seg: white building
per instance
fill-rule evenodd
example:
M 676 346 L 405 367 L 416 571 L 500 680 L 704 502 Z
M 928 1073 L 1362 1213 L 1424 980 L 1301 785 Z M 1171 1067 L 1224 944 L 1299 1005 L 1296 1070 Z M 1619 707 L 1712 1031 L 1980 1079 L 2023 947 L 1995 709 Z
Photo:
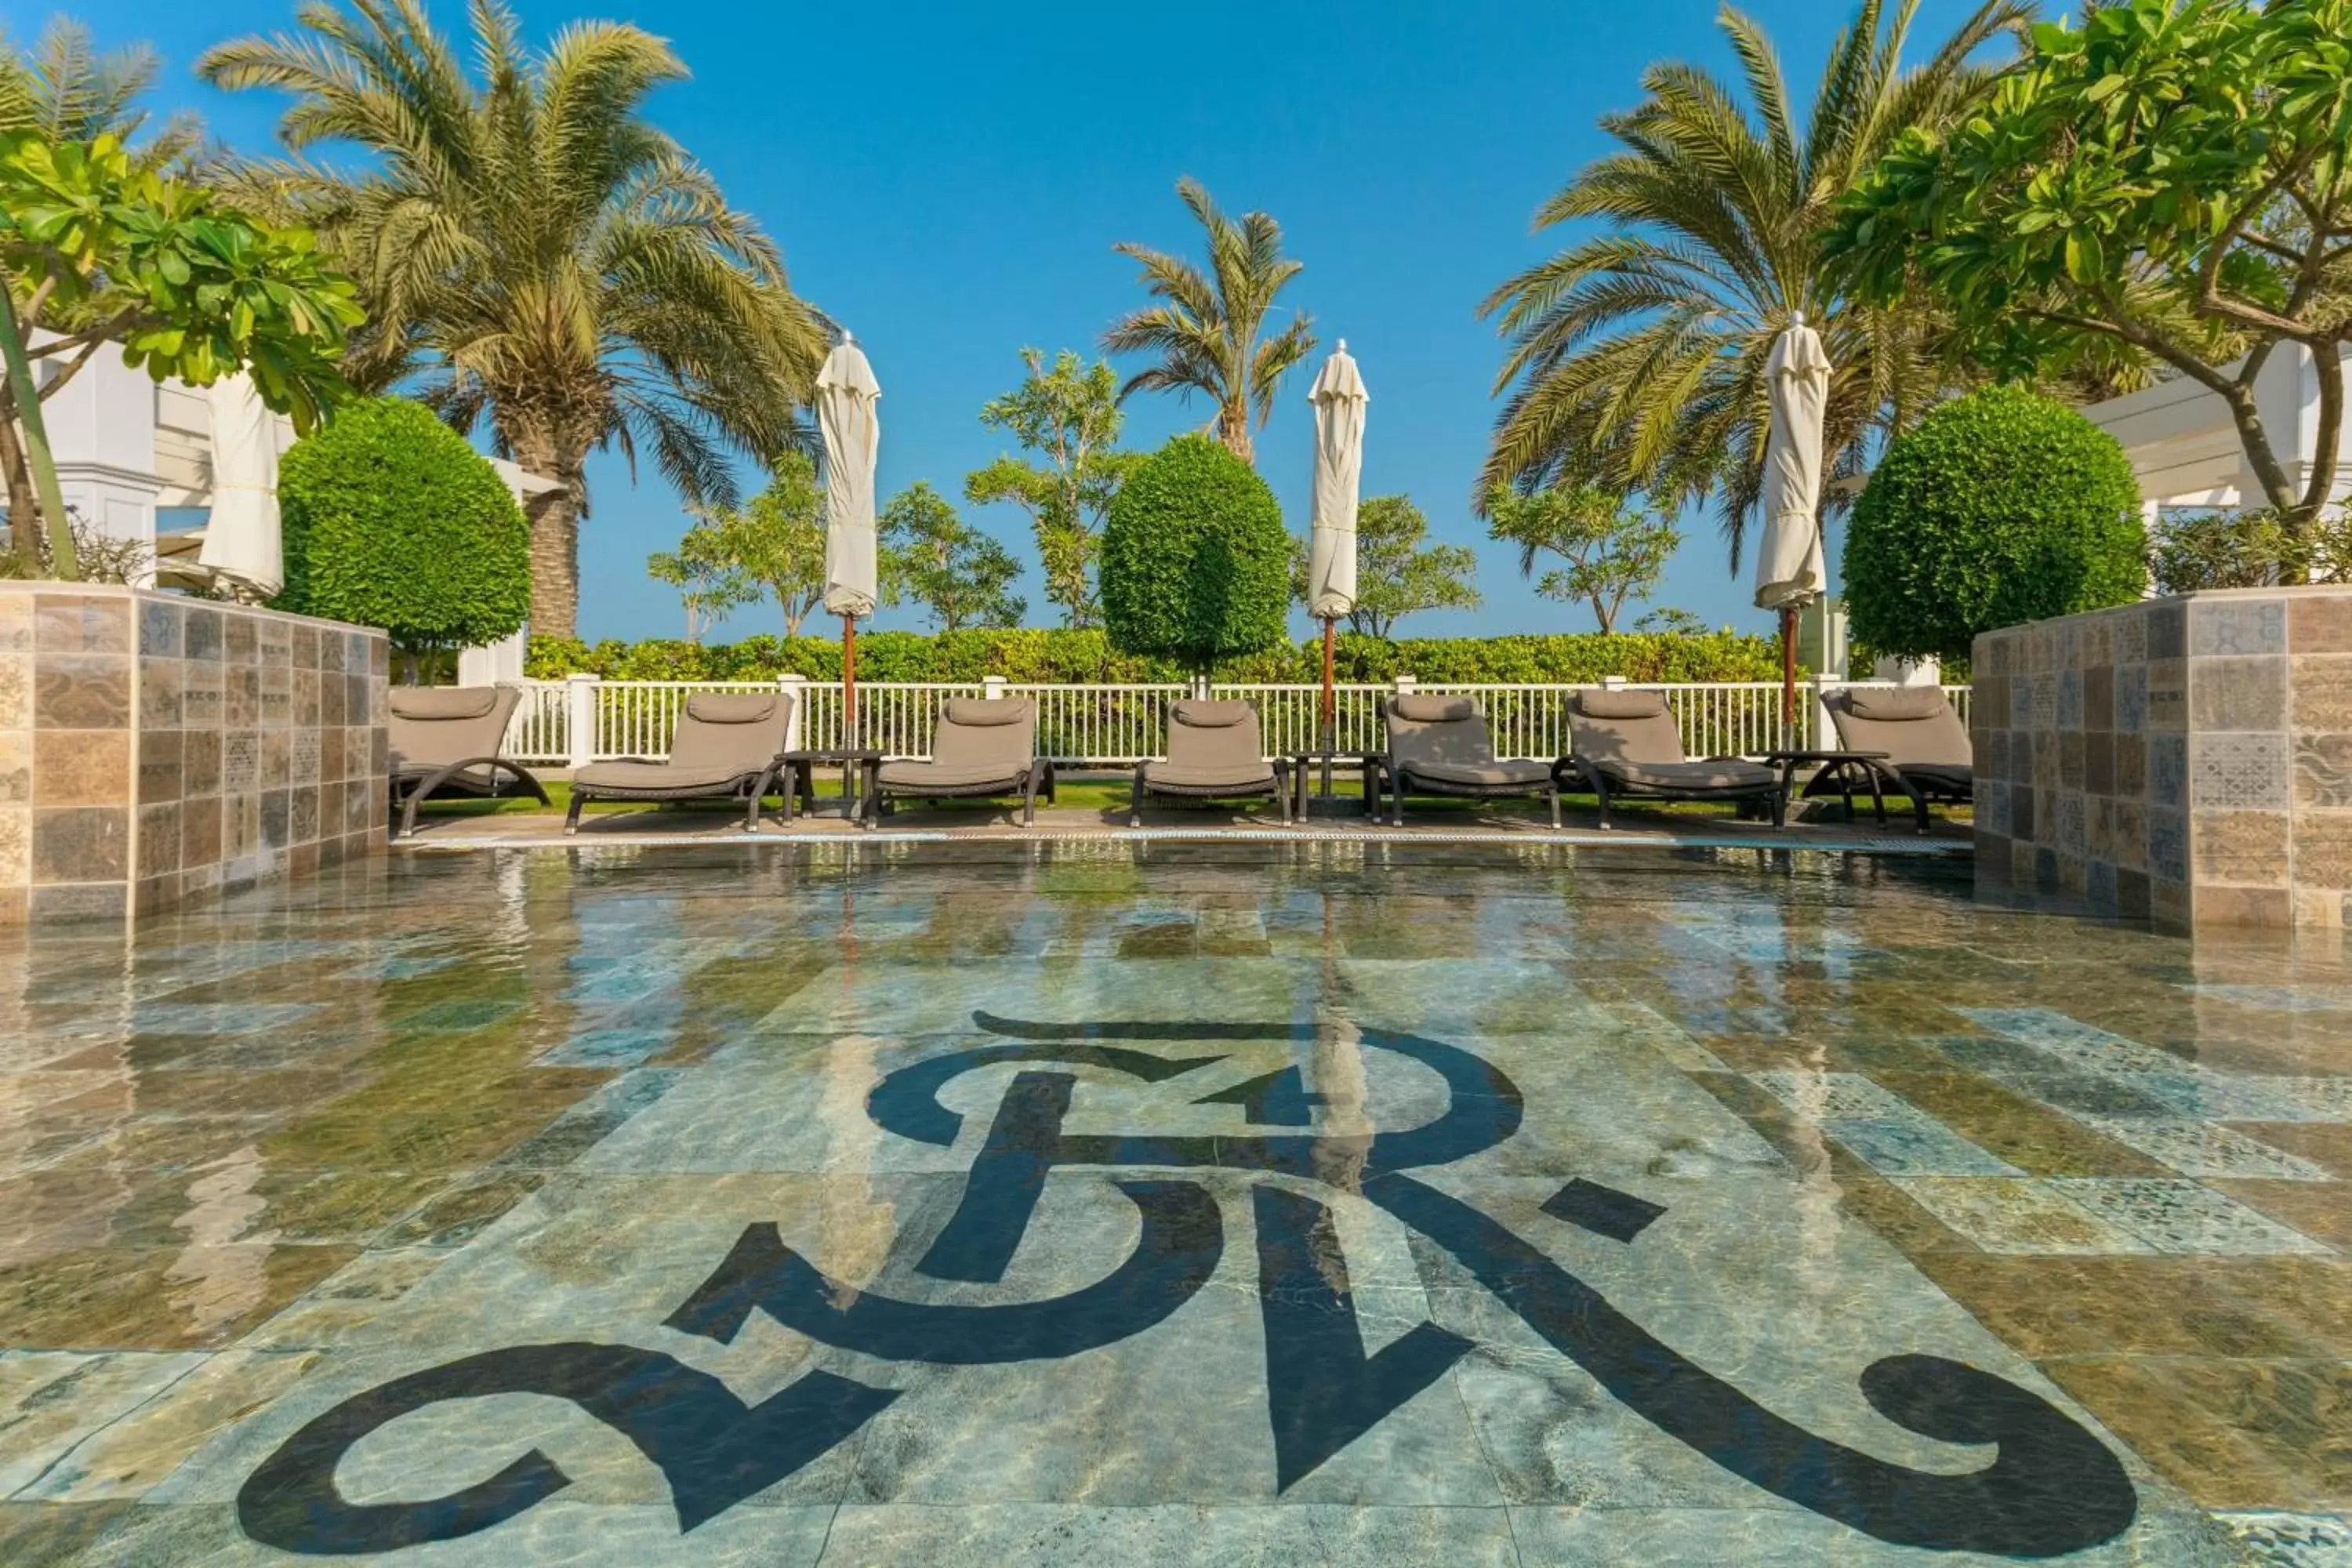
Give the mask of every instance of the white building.
M 2269 502 L 2246 458 L 2236 425 L 2221 397 L 2189 379 L 2179 378 L 2133 395 L 2086 406 L 2081 412 L 2118 439 L 2134 467 L 2148 522 L 2156 524 L 2166 508 L 2261 508 Z M 2256 375 L 2253 391 L 2259 417 L 2273 448 L 2298 494 L 2310 479 L 2318 442 L 2319 370 L 2314 356 L 2298 345 L 2281 344 Z M 2338 505 L 2352 498 L 2352 419 L 2338 435 L 2338 468 L 2332 497 Z M 2352 361 L 2337 366 L 2352 393 Z

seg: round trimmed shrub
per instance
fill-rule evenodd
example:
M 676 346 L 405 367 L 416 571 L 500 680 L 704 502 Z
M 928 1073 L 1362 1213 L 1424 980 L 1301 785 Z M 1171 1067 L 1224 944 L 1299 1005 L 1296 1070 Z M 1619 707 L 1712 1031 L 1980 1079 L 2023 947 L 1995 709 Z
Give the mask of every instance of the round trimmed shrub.
M 1202 435 L 1176 437 L 1138 467 L 1121 487 L 1105 524 L 1099 558 L 1100 595 L 1105 627 L 1114 649 L 1132 657 L 1169 658 L 1191 670 L 1204 671 L 1219 660 L 1257 653 L 1286 640 L 1290 592 L 1290 543 L 1275 495 L 1255 470 L 1218 442 Z
M 1979 632 L 2134 601 L 2147 582 L 2147 545 L 2134 473 L 2118 442 L 2069 407 L 2021 388 L 1997 385 L 1943 405 L 1892 443 L 1853 510 L 1843 552 L 1843 591 L 1853 639 L 1882 656 L 1966 661 Z
M 419 403 L 389 396 L 346 405 L 327 426 L 296 443 L 281 459 L 279 489 L 286 577 L 276 608 L 383 627 L 404 652 L 478 646 L 509 636 L 525 622 L 530 602 L 529 529 L 522 511 L 490 463 Z

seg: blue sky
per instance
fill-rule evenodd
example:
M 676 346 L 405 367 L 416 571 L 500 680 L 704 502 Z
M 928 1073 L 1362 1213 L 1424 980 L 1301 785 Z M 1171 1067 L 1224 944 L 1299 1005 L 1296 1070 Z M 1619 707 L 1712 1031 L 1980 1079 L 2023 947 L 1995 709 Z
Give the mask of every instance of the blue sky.
M 1181 9 L 1043 0 L 1022 5 L 662 5 L 530 0 L 519 8 L 534 40 L 581 15 L 632 19 L 669 38 L 695 75 L 656 98 L 652 111 L 783 245 L 796 289 L 857 332 L 884 386 L 881 492 L 923 478 L 948 495 L 1003 447 L 976 419 L 982 404 L 1018 381 L 1020 347 L 1093 349 L 1102 327 L 1141 298 L 1132 266 L 1109 247 L 1122 238 L 1197 254 L 1198 230 L 1172 195 L 1180 174 L 1199 176 L 1227 209 L 1276 214 L 1306 270 L 1283 297 L 1357 356 L 1370 391 L 1364 491 L 1412 493 L 1444 540 L 1478 546 L 1485 609 L 1408 618 L 1412 636 L 1591 629 L 1590 610 L 1538 599 L 1469 512 L 1470 492 L 1496 405 L 1490 389 L 1501 350 L 1475 306 L 1496 283 L 1564 242 L 1529 233 L 1530 214 L 1583 163 L 1606 150 L 1595 116 L 1637 101 L 1643 65 L 1668 57 L 1730 69 L 1711 0 L 1305 4 L 1197 0 Z M 582 631 L 589 637 L 678 636 L 683 618 L 671 591 L 645 578 L 645 555 L 672 544 L 685 523 L 676 500 L 649 472 L 635 488 L 617 457 L 593 465 L 593 516 L 583 530 Z M 103 0 L 75 7 L 106 47 L 146 39 L 165 56 L 159 107 L 194 107 L 231 146 L 259 147 L 270 137 L 278 103 L 266 94 L 221 94 L 194 80 L 190 63 L 212 41 L 289 24 L 291 0 L 224 0 L 200 6 Z M 1729 572 L 1714 515 L 1685 518 L 1685 542 L 1654 602 L 1759 631 L 1769 626 Z M 1298 373 L 1258 442 L 1259 462 L 1296 532 L 1306 529 L 1312 421 Z M 1779 44 L 1801 105 L 1847 5 L 1843 0 L 1749 0 Z M 1154 395 L 1129 403 L 1129 445 L 1145 446 L 1207 419 L 1207 406 Z M 1959 0 L 1927 0 L 1915 37 L 1929 47 L 1966 13 Z M 1033 553 L 1019 514 L 988 508 L 969 514 L 1027 559 Z M 772 605 L 742 611 L 718 636 L 781 629 Z M 7 30 L 28 36 L 43 13 L 12 4 Z M 463 5 L 436 0 L 444 26 L 463 28 Z M 1032 577 L 1032 623 L 1055 618 Z M 917 624 L 909 613 L 884 611 L 879 626 Z

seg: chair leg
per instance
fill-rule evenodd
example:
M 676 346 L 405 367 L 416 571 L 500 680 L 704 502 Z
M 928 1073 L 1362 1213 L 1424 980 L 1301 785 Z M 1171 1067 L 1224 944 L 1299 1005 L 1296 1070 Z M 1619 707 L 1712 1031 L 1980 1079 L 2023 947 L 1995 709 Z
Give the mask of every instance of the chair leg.
M 1589 776 L 1596 795 L 1599 829 L 1605 831 L 1612 828 L 1608 788 L 1604 776 L 1597 771 L 1592 771 Z
M 1285 769 L 1278 764 L 1276 773 L 1275 793 L 1281 824 L 1287 826 L 1293 822 L 1289 782 Z
M 1024 808 L 1022 825 L 1024 828 L 1034 826 L 1034 805 L 1038 781 L 1034 768 L 1024 778 Z
M 1916 831 L 1922 835 L 1929 833 L 1931 825 L 1928 797 L 1925 789 L 1906 780 L 1906 787 L 1910 793 L 1915 814 Z
M 574 785 L 568 805 L 564 830 L 567 836 L 576 834 L 579 821 L 586 799 L 577 785 Z
M 1145 770 L 1146 764 L 1139 763 L 1132 781 L 1129 825 L 1131 829 L 1140 828 L 1140 813 L 1145 800 L 1147 788 Z
M 1555 831 L 1562 828 L 1562 820 L 1559 789 L 1556 782 L 1545 791 L 1549 812 L 1550 825 Z

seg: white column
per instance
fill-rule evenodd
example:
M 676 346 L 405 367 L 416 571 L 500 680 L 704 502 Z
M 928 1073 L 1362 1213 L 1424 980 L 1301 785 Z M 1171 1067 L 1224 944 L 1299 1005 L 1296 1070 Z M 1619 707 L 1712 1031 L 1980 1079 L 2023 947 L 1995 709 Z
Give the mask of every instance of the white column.
M 569 767 L 576 770 L 594 762 L 599 678 L 592 673 L 572 672 L 566 677 L 566 742 Z
M 789 751 L 804 750 L 802 739 L 806 700 L 807 678 L 796 672 L 778 676 L 778 686 L 790 703 L 784 750 Z

